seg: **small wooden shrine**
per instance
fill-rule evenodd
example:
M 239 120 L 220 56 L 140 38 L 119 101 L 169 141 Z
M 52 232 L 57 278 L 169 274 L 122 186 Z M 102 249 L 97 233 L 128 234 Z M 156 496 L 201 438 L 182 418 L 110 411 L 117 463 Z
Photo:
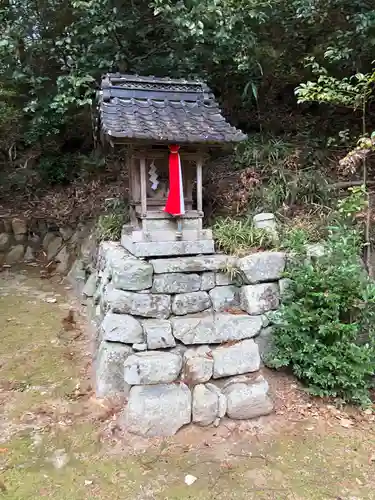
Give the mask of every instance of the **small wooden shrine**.
M 222 115 L 213 95 L 207 86 L 201 82 L 118 74 L 108 74 L 103 77 L 99 99 L 99 129 L 102 142 L 112 146 L 127 145 L 131 223 L 123 227 L 121 244 L 137 257 L 207 254 L 214 253 L 214 244 L 211 230 L 202 228 L 203 211 L 202 194 L 202 170 L 212 148 L 221 147 L 225 144 L 234 144 L 247 138 L 243 133 L 230 125 Z

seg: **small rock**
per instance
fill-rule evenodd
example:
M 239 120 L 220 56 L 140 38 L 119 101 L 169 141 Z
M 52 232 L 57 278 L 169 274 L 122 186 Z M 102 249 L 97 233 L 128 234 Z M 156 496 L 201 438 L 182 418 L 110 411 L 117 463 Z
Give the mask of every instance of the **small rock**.
M 126 428 L 129 432 L 148 437 L 163 437 L 172 436 L 183 426 L 191 422 L 191 393 L 188 387 L 184 384 L 161 384 L 163 385 L 143 386 L 135 386 L 131 388 L 128 404 L 123 413 L 122 418 Z
M 22 245 L 16 245 L 10 250 L 6 256 L 5 261 L 6 265 L 12 265 L 18 263 L 22 261 L 24 256 L 24 246 Z
M 197 313 L 205 310 L 211 307 L 211 301 L 209 296 L 207 292 L 200 291 L 188 293 L 175 295 L 172 302 L 172 310 L 173 314 L 180 316 L 192 313 Z
M 180 373 L 182 365 L 182 358 L 177 354 L 169 352 L 153 351 L 148 351 L 135 354 L 128 357 L 124 365 L 124 378 L 127 383 L 131 385 L 147 385 L 169 383 L 174 382 L 178 377 Z
M 185 352 L 183 362 L 182 380 L 188 384 L 198 384 L 206 382 L 211 379 L 213 371 L 213 362 L 211 350 L 208 346 L 202 346 L 195 349 L 189 349 Z
M 209 384 L 205 385 L 201 384 L 194 387 L 192 409 L 193 422 L 204 427 L 214 423 L 217 418 L 220 418 L 220 415 L 224 416 L 226 409 L 226 398 L 214 384 Z M 221 403 L 218 402 L 221 396 Z
M 10 244 L 10 238 L 9 234 L 5 233 L 1 233 L 0 236 L 0 252 L 4 252 L 5 251 L 9 248 Z
M 174 347 L 176 343 L 175 339 L 172 334 L 172 326 L 169 320 L 152 319 L 147 320 L 143 320 L 142 325 L 144 330 L 148 348 L 151 349 L 162 349 L 170 347 Z
M 107 341 L 116 342 L 120 342 L 126 344 L 143 343 L 144 339 L 143 329 L 139 321 L 131 315 L 119 314 L 108 312 L 105 316 L 101 327 L 103 331 L 103 339 Z
M 62 246 L 63 242 L 62 238 L 58 236 L 54 236 L 54 238 L 50 240 L 50 241 L 47 248 L 47 257 L 48 261 L 51 261 L 59 252 Z M 46 238 L 48 234 L 49 233 L 47 233 Z
M 186 483 L 189 487 L 190 486 L 198 479 L 194 476 L 190 475 L 186 475 L 185 478 L 185 485 Z
M 27 234 L 27 224 L 25 220 L 18 218 L 14 218 L 12 221 L 12 229 L 15 236 L 18 235 L 23 235 Z
M 235 383 L 228 386 L 223 391 L 227 398 L 227 413 L 230 418 L 235 419 L 245 419 L 256 418 L 271 413 L 273 409 L 273 404 L 268 395 L 269 386 L 266 380 L 260 375 L 254 382 L 244 383 Z
M 69 461 L 69 457 L 65 450 L 66 449 L 58 449 L 56 450 L 55 450 L 50 460 L 55 468 L 57 469 L 61 469 L 67 465 Z
M 59 263 L 58 264 L 55 271 L 61 274 L 66 274 L 69 269 L 69 265 L 70 255 L 66 246 L 64 246 L 58 253 L 55 258 L 55 261 Z
M 279 306 L 279 289 L 277 283 L 262 283 L 262 284 L 242 286 L 240 293 L 240 300 L 241 308 L 251 315 L 261 315 L 268 311 L 277 309 Z
M 93 297 L 95 293 L 97 286 L 98 277 L 96 272 L 93 272 L 89 277 L 86 282 L 83 288 L 82 293 L 84 296 L 89 297 Z
M 130 347 L 124 344 L 104 341 L 102 341 L 99 347 L 95 363 L 95 374 L 96 396 L 100 398 L 106 397 L 112 395 L 123 395 L 127 397 L 131 388 L 124 380 L 124 362 L 133 351 Z
M 257 371 L 260 367 L 260 359 L 258 347 L 255 343 L 253 339 L 248 339 L 239 342 L 231 346 L 220 346 L 212 351 L 214 362 L 213 378 L 217 378 Z
M 35 255 L 34 251 L 32 247 L 28 246 L 24 255 L 24 261 L 27 263 L 35 261 Z
M 53 232 L 47 232 L 43 239 L 42 245 L 44 250 L 47 251 L 48 249 L 49 244 L 56 238 L 56 234 Z
M 201 279 L 201 288 L 199 288 L 203 291 L 208 291 L 215 287 L 216 284 L 215 279 L 215 273 L 213 272 L 206 272 L 202 274 Z

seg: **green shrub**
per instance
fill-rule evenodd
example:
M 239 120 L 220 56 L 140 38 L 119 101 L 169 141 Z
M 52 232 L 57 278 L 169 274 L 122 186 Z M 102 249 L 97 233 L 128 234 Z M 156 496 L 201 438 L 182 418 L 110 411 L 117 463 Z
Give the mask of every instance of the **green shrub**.
M 369 390 L 374 379 L 375 365 L 375 345 L 374 340 L 375 318 L 375 285 L 368 276 L 359 257 L 360 253 L 360 235 L 358 231 L 347 225 L 332 227 L 325 244 L 325 254 L 320 258 L 308 259 L 304 253 L 297 253 L 293 259 L 285 276 L 292 280 L 282 304 L 275 317 L 275 328 L 274 347 L 266 363 L 275 368 L 290 367 L 295 375 L 307 384 L 309 391 L 315 395 L 339 397 L 346 401 L 354 402 L 366 405 L 369 401 Z
M 240 255 L 258 249 L 269 249 L 275 246 L 275 239 L 269 232 L 263 229 L 255 228 L 251 219 L 252 218 L 236 219 L 229 218 L 218 218 L 213 227 L 214 238 L 220 250 L 226 253 Z
M 106 212 L 99 216 L 96 226 L 96 236 L 99 241 L 119 241 L 121 237 L 122 226 L 129 220 L 128 206 L 126 204 L 123 200 L 113 199 L 115 200 L 107 200 L 104 208 Z
M 62 155 L 52 154 L 54 155 L 43 156 L 41 157 L 37 167 L 38 173 L 42 182 L 48 185 L 65 184 L 72 180 L 76 172 L 77 165 L 75 156 L 71 154 L 60 154 Z

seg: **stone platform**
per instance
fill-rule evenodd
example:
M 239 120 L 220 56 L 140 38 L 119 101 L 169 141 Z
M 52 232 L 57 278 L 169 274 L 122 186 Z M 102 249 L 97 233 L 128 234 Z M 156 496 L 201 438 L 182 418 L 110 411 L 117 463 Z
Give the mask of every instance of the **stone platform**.
M 191 422 L 201 425 L 219 424 L 221 418 L 248 419 L 271 413 L 273 408 L 267 382 L 259 372 L 262 364 L 262 354 L 267 350 L 272 339 L 272 332 L 267 313 L 278 308 L 280 299 L 280 281 L 285 265 L 285 254 L 277 252 L 263 252 L 238 259 L 219 254 L 142 260 L 129 253 L 118 243 L 107 242 L 100 245 L 95 276 L 96 290 L 93 294 L 95 322 L 97 326 L 96 351 L 94 364 L 96 391 L 98 398 L 120 393 L 129 399 L 121 418 L 129 431 L 147 436 L 159 436 L 172 435 L 181 427 Z M 241 277 L 240 285 L 225 270 L 237 267 Z

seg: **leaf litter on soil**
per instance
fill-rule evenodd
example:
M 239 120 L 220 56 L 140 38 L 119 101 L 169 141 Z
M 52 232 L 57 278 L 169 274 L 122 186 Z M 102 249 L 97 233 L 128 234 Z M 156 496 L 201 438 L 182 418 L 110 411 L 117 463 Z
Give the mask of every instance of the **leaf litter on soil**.
M 0 490 L 14 500 L 53 498 L 57 500 L 114 499 L 203 499 L 309 499 L 342 498 L 375 499 L 374 450 L 375 435 L 373 411 L 340 407 L 307 395 L 291 377 L 267 371 L 275 402 L 275 413 L 271 416 L 248 422 L 223 421 L 218 429 L 189 426 L 172 438 L 148 440 L 127 434 L 116 419 L 124 404 L 124 400 L 96 400 L 90 380 L 91 365 L 89 332 L 76 305 L 63 286 L 50 279 L 40 279 L 37 268 L 26 272 L 5 271 L 0 277 L 0 288 L 7 292 L 0 295 L 0 328 L 6 348 L 0 352 L 0 479 Z M 57 338 L 62 322 L 71 308 L 75 310 L 76 326 L 82 333 L 75 339 L 75 328 L 62 339 Z M 48 303 L 44 299 L 60 294 L 58 302 Z M 185 484 L 185 477 L 199 478 L 189 485 Z M 17 309 L 17 318 L 8 313 Z

